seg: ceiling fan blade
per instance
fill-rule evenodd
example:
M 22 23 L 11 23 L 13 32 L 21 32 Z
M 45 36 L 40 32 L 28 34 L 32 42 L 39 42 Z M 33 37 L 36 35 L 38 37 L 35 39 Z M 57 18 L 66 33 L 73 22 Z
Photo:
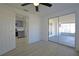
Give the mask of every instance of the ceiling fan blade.
M 28 5 L 32 3 L 25 3 L 20 6 L 23 6 Z
M 38 12 L 39 10 L 38 6 L 35 6 L 36 11 Z
M 40 4 L 50 7 L 53 5 L 49 3 L 40 3 Z

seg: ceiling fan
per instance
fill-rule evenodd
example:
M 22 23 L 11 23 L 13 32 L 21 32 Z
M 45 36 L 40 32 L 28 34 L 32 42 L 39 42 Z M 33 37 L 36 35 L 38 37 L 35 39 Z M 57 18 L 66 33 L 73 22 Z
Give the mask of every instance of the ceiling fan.
M 48 7 L 51 7 L 53 5 L 50 3 L 24 3 L 22 4 L 21 5 L 21 6 L 25 6 L 30 4 L 34 4 L 36 12 L 40 11 L 39 10 L 39 7 L 37 7 L 41 4 L 44 5 Z

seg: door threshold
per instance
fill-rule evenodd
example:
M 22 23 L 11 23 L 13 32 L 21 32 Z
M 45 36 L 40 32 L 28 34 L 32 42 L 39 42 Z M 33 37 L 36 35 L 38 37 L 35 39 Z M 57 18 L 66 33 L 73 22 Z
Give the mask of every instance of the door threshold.
M 54 43 L 59 44 L 63 46 L 64 46 L 75 49 L 75 47 L 70 46 L 60 43 L 48 40 L 49 41 Z

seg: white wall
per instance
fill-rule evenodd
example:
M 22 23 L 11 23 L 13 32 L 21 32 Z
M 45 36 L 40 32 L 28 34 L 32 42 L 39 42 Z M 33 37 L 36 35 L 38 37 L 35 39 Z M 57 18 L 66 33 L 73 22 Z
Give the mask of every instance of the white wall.
M 7 52 L 15 48 L 16 47 L 15 44 L 16 46 L 15 41 L 15 18 L 14 13 L 10 10 L 5 8 L 4 6 L 0 5 L 0 55 L 5 53 L 6 52 Z
M 19 10 L 15 8 L 15 12 L 18 14 L 24 15 L 25 16 L 26 14 L 26 20 L 27 22 L 25 23 L 29 23 L 25 26 L 29 25 L 28 26 L 28 30 L 27 29 L 28 35 L 27 34 L 28 37 L 28 43 L 30 43 L 30 44 L 35 42 L 40 41 L 40 17 L 38 13 L 31 13 L 20 10 Z M 27 28 L 27 27 L 26 27 L 26 28 Z
M 15 33 L 15 18 L 16 14 L 18 14 L 26 16 L 26 20 L 27 22 L 25 23 L 29 23 L 25 26 L 27 26 L 26 29 L 28 28 L 29 29 L 25 31 L 29 31 L 28 32 L 27 36 L 29 38 L 25 41 L 28 41 L 28 43 L 32 43 L 36 42 L 40 40 L 40 20 L 38 15 L 36 14 L 31 14 L 29 13 L 16 8 L 11 7 L 11 6 L 0 4 L 0 55 L 1 55 L 15 48 L 16 48 L 16 44 Z
M 16 14 L 18 14 L 26 16 L 26 23 L 29 23 L 25 25 L 27 26 L 26 28 L 27 29 L 27 27 L 28 27 L 28 29 L 27 31 L 28 33 L 27 36 L 28 36 L 28 43 L 33 43 L 38 41 L 40 41 L 40 17 L 38 13 L 29 13 L 29 12 L 22 11 L 22 9 L 21 10 L 16 8 L 12 8 Z M 11 6 L 8 6 L 11 7 Z M 28 26 L 27 26 L 28 25 Z
M 41 25 L 40 24 L 41 28 L 40 31 L 41 29 L 41 40 L 49 41 L 48 40 L 48 18 L 46 17 L 41 17 L 41 21 L 40 19 Z
M 79 7 L 73 7 L 73 8 L 61 11 L 62 12 L 53 13 L 49 14 L 46 16 L 41 16 L 41 39 L 47 41 L 48 41 L 48 18 L 52 17 L 61 16 L 67 14 L 75 13 L 76 17 L 75 16 L 76 28 L 76 51 L 79 51 Z
M 76 33 L 75 36 L 76 34 L 75 40 L 76 38 L 76 51 L 79 51 L 79 7 L 76 11 Z
M 40 41 L 40 20 L 39 15 L 35 14 L 37 15 L 31 14 L 30 13 L 29 20 L 29 43 L 33 43 L 39 41 Z

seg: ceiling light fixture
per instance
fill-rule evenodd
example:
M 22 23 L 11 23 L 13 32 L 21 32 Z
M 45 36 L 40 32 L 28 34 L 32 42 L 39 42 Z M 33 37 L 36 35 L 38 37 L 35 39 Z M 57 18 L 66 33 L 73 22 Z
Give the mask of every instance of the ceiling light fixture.
M 38 6 L 40 4 L 38 3 L 34 3 L 33 2 L 34 6 Z

